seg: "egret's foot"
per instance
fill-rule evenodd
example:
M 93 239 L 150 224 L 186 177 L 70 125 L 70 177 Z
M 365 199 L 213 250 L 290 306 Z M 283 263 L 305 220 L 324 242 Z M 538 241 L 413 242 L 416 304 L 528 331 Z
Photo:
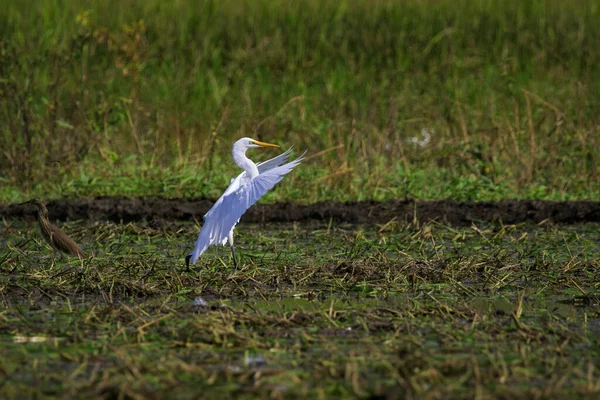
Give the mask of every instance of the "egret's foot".
M 186 268 L 188 272 L 191 271 L 190 265 L 191 255 L 192 254 L 190 254 L 186 256 L 185 259 Z

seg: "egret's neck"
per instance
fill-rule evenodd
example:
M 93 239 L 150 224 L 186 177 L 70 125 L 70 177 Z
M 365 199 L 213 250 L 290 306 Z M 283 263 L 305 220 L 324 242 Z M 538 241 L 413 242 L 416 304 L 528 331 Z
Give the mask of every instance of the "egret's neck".
M 244 150 L 239 150 L 234 148 L 232 154 L 234 162 L 241 168 L 246 171 L 246 172 L 251 179 L 259 175 L 258 169 L 255 163 L 246 156 Z

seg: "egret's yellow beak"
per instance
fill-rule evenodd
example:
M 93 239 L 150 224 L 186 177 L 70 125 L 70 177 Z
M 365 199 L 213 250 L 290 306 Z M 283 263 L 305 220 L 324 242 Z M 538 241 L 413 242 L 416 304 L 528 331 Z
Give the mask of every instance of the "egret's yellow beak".
M 277 148 L 281 147 L 279 145 L 262 142 L 255 140 L 253 140 L 253 143 L 259 146 L 264 147 L 273 147 Z

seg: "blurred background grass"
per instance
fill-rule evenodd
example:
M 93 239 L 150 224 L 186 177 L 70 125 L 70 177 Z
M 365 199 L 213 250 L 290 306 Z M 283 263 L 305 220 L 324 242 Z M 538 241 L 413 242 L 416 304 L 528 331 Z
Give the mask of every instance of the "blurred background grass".
M 165 1 L 161 0 L 42 0 L 33 3 L 5 0 L 0 10 L 0 202 L 15 202 L 34 196 L 48 198 L 102 195 L 182 197 L 219 196 L 237 171 L 230 158 L 231 143 L 242 135 L 310 151 L 308 160 L 285 180 L 267 199 L 300 201 L 414 198 L 494 199 L 519 198 L 600 200 L 599 160 L 600 40 L 600 2 L 594 1 L 567 3 L 561 1 L 423 0 L 386 1 L 250 0 Z M 278 152 L 255 150 L 249 157 L 260 160 L 275 156 Z

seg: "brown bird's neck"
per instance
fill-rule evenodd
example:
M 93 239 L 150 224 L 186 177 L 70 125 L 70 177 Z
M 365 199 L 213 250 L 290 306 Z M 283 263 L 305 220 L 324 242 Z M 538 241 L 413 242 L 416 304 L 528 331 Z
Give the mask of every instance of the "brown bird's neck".
M 38 218 L 41 226 L 42 223 L 46 224 L 49 224 L 49 220 L 48 211 L 44 204 L 39 204 L 37 205 L 38 211 Z

